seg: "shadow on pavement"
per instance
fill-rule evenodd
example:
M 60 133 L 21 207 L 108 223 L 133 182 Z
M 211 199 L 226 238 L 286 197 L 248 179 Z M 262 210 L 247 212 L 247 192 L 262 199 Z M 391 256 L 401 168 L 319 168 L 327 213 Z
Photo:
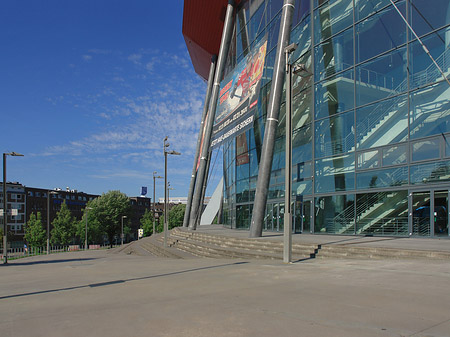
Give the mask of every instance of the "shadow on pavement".
M 32 292 L 19 294 L 8 295 L 4 296 L 0 296 L 0 300 L 12 298 L 24 297 L 27 296 L 58 292 L 78 289 L 87 288 L 92 288 L 105 286 L 125 283 L 126 282 L 142 280 L 163 277 L 204 270 L 211 269 L 219 268 L 238 265 L 244 264 L 248 264 L 250 262 L 235 262 L 237 263 L 232 263 L 213 266 L 203 267 L 185 270 L 167 273 L 147 276 L 122 280 L 116 280 L 104 282 L 83 285 L 63 288 L 46 290 Z M 68 261 L 73 261 L 72 259 Z
M 99 258 L 78 258 L 74 259 L 66 259 L 50 260 L 46 261 L 44 260 L 23 262 L 19 260 L 9 260 L 7 266 L 11 266 L 9 267 L 16 266 L 37 265 L 44 264 L 51 264 L 69 262 L 77 262 L 93 260 L 97 260 Z

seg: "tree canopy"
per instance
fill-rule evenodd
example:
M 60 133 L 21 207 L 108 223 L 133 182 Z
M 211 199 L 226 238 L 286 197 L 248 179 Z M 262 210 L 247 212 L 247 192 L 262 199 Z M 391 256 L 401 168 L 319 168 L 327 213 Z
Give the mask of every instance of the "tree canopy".
M 24 238 L 29 245 L 33 247 L 42 247 L 46 245 L 46 231 L 43 227 L 41 218 L 41 214 L 39 211 L 36 216 L 34 213 L 31 214 L 29 219 L 26 223 L 24 228 L 25 232 Z
M 144 234 L 145 237 L 153 234 L 153 214 L 151 210 L 146 209 L 144 214 L 140 220 Z
M 53 228 L 51 232 L 51 240 L 52 244 L 67 245 L 73 241 L 75 233 L 75 220 L 67 206 L 65 202 L 61 205 L 61 209 L 57 213 L 56 218 L 52 221 Z

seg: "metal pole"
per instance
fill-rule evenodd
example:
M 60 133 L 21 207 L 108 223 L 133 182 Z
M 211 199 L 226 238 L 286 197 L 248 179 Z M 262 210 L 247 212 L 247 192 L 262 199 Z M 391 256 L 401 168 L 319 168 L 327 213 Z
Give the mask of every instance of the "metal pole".
M 167 139 L 167 136 L 164 142 L 164 154 L 165 166 L 164 182 L 165 180 L 164 187 L 164 248 L 168 247 L 167 246 L 167 219 L 167 156 L 166 145 L 165 143 Z
M 285 52 L 286 68 L 286 125 L 285 136 L 286 140 L 285 151 L 285 203 L 284 224 L 283 255 L 283 262 L 288 263 L 292 262 L 292 217 L 291 208 L 292 186 L 292 126 L 291 124 L 292 116 L 292 66 L 289 62 L 290 51 L 286 48 Z
M 85 233 L 85 250 L 87 250 L 88 240 L 88 233 L 87 235 L 88 231 L 88 210 L 86 207 L 86 216 Z M 123 218 L 122 221 L 123 223 Z M 122 226 L 123 228 L 123 225 Z M 122 231 L 123 233 L 123 230 Z
M 258 237 L 262 236 L 262 229 L 266 206 L 275 142 L 275 135 L 278 124 L 278 120 L 284 82 L 285 70 L 285 58 L 284 51 L 290 40 L 290 36 L 292 23 L 292 16 L 294 9 L 295 0 L 284 0 L 276 56 L 268 108 L 265 131 L 262 149 L 257 185 L 250 229 L 250 237 Z
M 122 219 L 121 224 L 121 245 L 122 247 L 124 243 L 123 234 L 123 222 L 124 216 L 122 216 L 121 221 Z
M 184 218 L 183 223 L 183 227 L 188 227 L 192 203 L 192 198 L 193 196 L 197 173 L 197 167 L 198 159 L 200 152 L 203 135 L 204 127 L 205 120 L 210 103 L 210 101 L 213 84 L 214 75 L 216 67 L 217 56 L 213 55 L 211 59 L 210 71 L 209 72 L 207 88 L 203 110 L 201 122 L 200 129 L 197 142 L 196 153 L 194 159 L 194 161 L 189 189 L 188 196 Z
M 216 111 L 216 104 L 220 89 L 220 82 L 222 78 L 226 60 L 230 45 L 233 29 L 234 0 L 229 0 L 227 7 L 224 24 L 221 42 L 219 52 L 211 97 L 211 101 L 209 113 L 207 114 L 202 149 L 200 156 L 200 160 L 192 203 L 189 225 L 189 229 L 194 230 L 197 228 L 196 221 L 201 211 L 201 195 L 204 183 L 206 172 L 208 153 L 210 149 L 212 130 L 214 120 Z
M 6 153 L 3 153 L 3 252 L 4 264 L 8 264 L 7 257 L 7 205 L 6 184 Z
M 155 202 L 155 180 L 156 182 L 155 173 L 157 171 L 153 172 L 153 230 L 152 235 L 156 234 L 155 233 Z
M 49 249 L 50 245 L 49 241 L 50 237 L 49 233 L 50 223 L 50 192 L 48 189 L 47 194 L 47 238 L 46 243 L 47 255 L 49 255 Z

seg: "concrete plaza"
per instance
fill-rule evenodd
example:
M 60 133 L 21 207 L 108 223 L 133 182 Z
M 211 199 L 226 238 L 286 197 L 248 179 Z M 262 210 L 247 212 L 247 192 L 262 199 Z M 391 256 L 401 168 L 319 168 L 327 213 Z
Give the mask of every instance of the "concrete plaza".
M 50 336 L 301 336 L 450 336 L 450 262 L 441 260 L 381 260 L 313 259 L 287 265 L 279 261 L 223 260 L 201 258 L 173 259 L 131 255 L 109 251 L 89 251 L 57 254 L 16 260 L 0 267 L 0 337 Z

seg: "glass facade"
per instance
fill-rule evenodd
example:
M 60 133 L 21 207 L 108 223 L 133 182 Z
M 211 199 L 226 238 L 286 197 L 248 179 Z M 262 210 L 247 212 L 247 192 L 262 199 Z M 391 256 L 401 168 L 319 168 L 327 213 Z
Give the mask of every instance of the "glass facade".
M 422 41 L 445 75 L 450 77 L 450 2 L 446 0 L 395 0 L 395 5 L 413 28 L 420 40 L 410 30 L 389 0 L 296 0 L 290 43 L 297 42 L 298 48 L 291 54 L 290 63 L 306 65 L 309 74 L 293 77 L 293 174 L 292 179 L 294 199 L 293 228 L 294 232 L 361 235 L 418 236 L 449 236 L 450 148 L 450 86 L 422 46 Z M 267 38 L 267 54 L 253 128 L 222 144 L 224 160 L 224 185 L 223 224 L 229 228 L 249 229 L 255 195 L 280 24 L 283 0 L 248 0 L 241 2 L 236 13 L 234 36 L 227 61 L 227 72 L 231 72 L 259 40 Z M 283 231 L 285 181 L 285 102 L 282 98 L 263 228 L 268 231 Z

